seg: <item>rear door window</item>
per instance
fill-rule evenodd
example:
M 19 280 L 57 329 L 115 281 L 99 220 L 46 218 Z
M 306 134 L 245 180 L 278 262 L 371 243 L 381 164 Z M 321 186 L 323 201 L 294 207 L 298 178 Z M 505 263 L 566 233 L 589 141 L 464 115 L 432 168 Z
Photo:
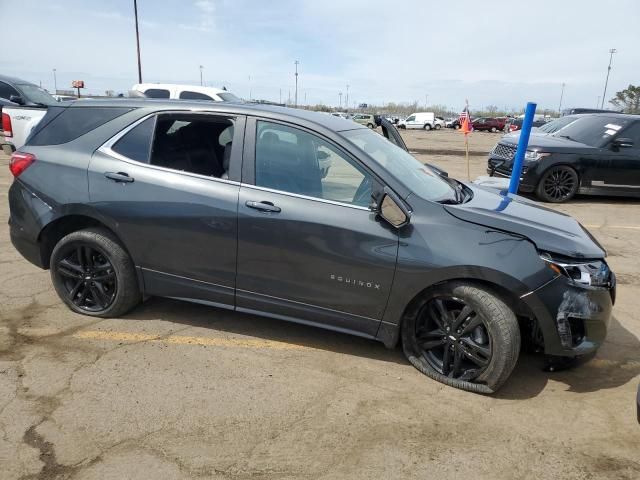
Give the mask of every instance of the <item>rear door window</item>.
M 153 89 L 147 89 L 144 93 L 147 97 L 152 98 L 170 98 L 170 94 L 169 90 L 165 89 L 155 89 L 151 88 Z
M 142 122 L 132 129 L 113 145 L 112 150 L 119 154 L 136 161 L 148 163 L 155 123 L 155 117 L 150 117 Z
M 71 141 L 134 109 L 127 107 L 67 107 L 58 115 L 40 129 L 29 139 L 27 143 L 32 146 L 55 145 L 63 144 Z
M 200 92 L 186 91 L 182 91 L 179 96 L 180 99 L 199 100 L 210 100 L 208 101 L 214 100 L 213 98 L 205 94 L 199 93 Z
M 155 132 L 150 160 L 150 164 L 174 170 L 188 172 L 218 178 L 228 178 L 234 133 L 235 118 L 213 115 L 165 114 L 159 116 L 156 122 Z

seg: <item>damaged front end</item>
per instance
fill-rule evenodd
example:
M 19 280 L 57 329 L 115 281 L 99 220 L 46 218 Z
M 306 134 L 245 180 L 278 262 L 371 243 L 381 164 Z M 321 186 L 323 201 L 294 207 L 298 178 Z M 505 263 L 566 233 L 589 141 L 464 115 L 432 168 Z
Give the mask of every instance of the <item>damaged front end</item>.
M 544 342 L 544 353 L 549 356 L 548 370 L 555 369 L 554 364 L 562 366 L 563 361 L 553 361 L 554 357 L 572 358 L 589 357 L 596 352 L 605 339 L 615 298 L 615 276 L 603 259 L 577 260 L 555 256 L 545 252 L 540 255 L 547 265 L 557 275 L 554 279 L 541 287 L 523 296 L 522 300 L 529 305 L 534 314 Z

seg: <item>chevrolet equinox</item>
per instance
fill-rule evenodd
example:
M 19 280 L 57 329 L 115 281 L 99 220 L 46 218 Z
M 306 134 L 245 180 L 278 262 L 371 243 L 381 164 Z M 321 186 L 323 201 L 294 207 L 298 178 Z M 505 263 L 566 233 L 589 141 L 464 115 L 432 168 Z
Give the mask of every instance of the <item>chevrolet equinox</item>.
M 76 102 L 67 107 L 51 107 L 22 149 L 13 155 L 9 167 L 15 179 L 9 191 L 11 240 L 16 249 L 29 261 L 51 272 L 53 286 L 64 303 L 75 312 L 94 317 L 119 317 L 150 296 L 162 296 L 312 325 L 382 341 L 389 349 L 400 343 L 409 361 L 422 373 L 445 384 L 477 392 L 492 393 L 504 383 L 515 367 L 522 345 L 532 344 L 549 356 L 574 358 L 592 355 L 604 341 L 615 295 L 615 278 L 597 241 L 572 217 L 542 208 L 517 196 L 502 196 L 487 188 L 454 180 L 427 166 L 375 131 L 336 116 L 271 106 L 158 100 Z

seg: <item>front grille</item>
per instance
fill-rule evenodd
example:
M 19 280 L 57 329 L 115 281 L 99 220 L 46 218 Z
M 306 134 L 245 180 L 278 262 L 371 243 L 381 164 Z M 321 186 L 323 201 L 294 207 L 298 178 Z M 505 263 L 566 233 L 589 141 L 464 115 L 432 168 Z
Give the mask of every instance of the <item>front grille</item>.
M 516 147 L 511 146 L 499 143 L 493 148 L 492 155 L 501 158 L 508 160 L 512 160 L 515 155 Z

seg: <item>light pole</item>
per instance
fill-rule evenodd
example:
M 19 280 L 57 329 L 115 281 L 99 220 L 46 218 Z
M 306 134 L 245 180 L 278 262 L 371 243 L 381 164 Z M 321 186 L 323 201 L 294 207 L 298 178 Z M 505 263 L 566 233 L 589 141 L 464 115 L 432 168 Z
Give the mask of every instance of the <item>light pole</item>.
M 203 86 L 203 65 L 199 65 L 200 75 L 200 85 Z
M 425 94 L 425 111 L 428 107 L 428 94 Z
M 563 96 L 565 87 L 565 83 L 563 82 L 562 84 L 560 100 L 559 105 L 559 110 L 558 108 L 559 115 L 561 115 L 562 107 Z
M 138 75 L 138 83 L 142 83 L 141 62 L 140 47 L 139 34 L 138 21 L 137 4 L 137 0 L 134 0 L 134 5 L 135 27 L 136 35 L 137 53 Z
M 295 67 L 295 102 L 294 104 L 297 109 L 298 101 L 298 67 L 299 61 L 295 59 L 294 63 Z
M 602 98 L 601 109 L 603 109 L 606 96 L 606 93 L 608 84 L 608 80 L 611 69 L 612 60 L 613 54 L 617 53 L 617 49 L 613 48 L 609 50 L 610 55 L 610 59 L 607 71 L 606 79 Z
M 54 93 L 58 94 L 57 93 L 57 83 L 56 72 L 56 68 L 53 68 L 54 87 Z
M 342 92 L 339 92 L 339 108 L 342 109 Z
M 345 107 L 346 110 L 348 110 L 349 102 L 349 84 L 347 84 L 346 87 Z

